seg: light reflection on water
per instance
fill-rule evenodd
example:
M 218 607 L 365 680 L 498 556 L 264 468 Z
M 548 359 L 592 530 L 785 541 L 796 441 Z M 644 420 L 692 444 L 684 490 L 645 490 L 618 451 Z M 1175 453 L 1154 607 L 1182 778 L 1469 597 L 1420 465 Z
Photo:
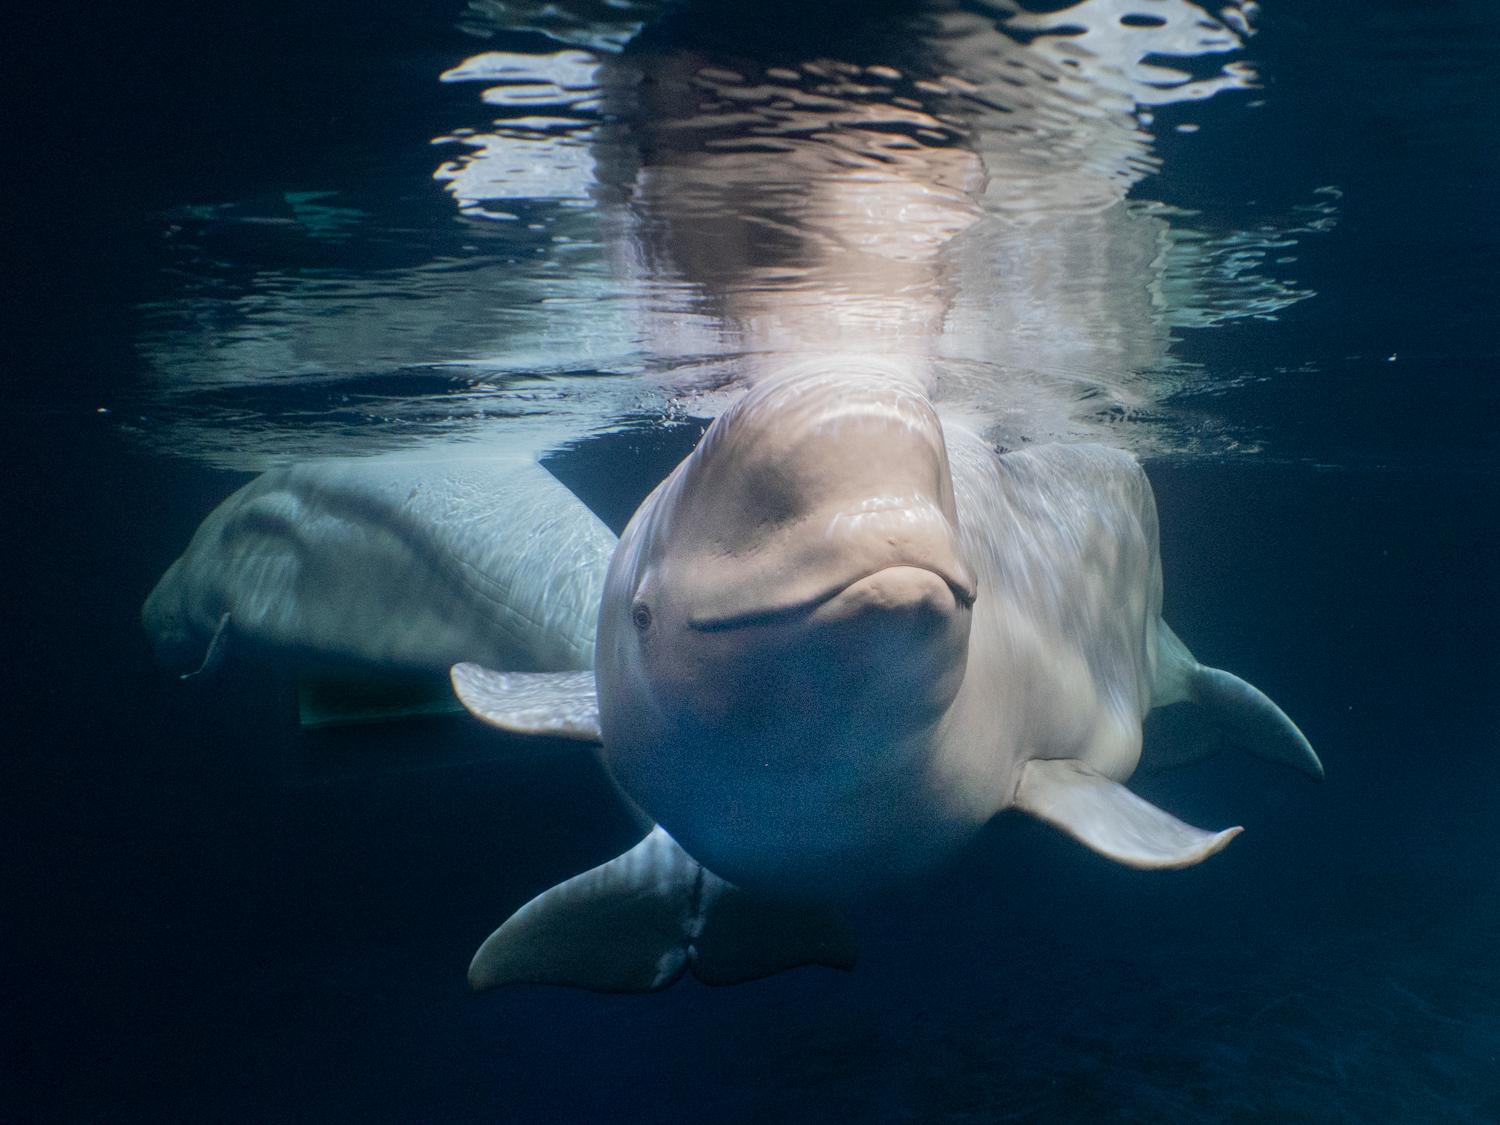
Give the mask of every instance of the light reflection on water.
M 1242 93 L 1256 84 L 1246 50 L 1253 5 L 1212 16 L 1184 0 L 1088 0 L 1054 13 L 1027 13 L 1001 3 L 962 9 L 943 3 L 879 7 L 855 26 L 770 26 L 747 7 L 472 2 L 460 27 L 490 41 L 433 76 L 435 86 L 474 90 L 469 118 L 436 130 L 433 182 L 185 207 L 171 216 L 173 288 L 144 310 L 141 348 L 151 374 L 140 437 L 150 445 L 234 469 L 462 440 L 543 449 L 644 416 L 711 415 L 749 381 L 792 364 L 837 364 L 872 356 L 925 384 L 943 408 L 977 423 L 1005 447 L 1046 440 L 1105 440 L 1145 455 L 1210 456 L 1257 451 L 1229 418 L 1176 415 L 1174 400 L 1214 386 L 1218 374 L 1174 359 L 1173 332 L 1275 314 L 1310 293 L 1283 275 L 1297 241 L 1333 224 L 1337 189 L 1315 191 L 1297 215 L 1238 231 L 1196 230 L 1193 214 L 1150 200 L 1157 108 Z M 452 201 L 447 209 L 408 202 L 414 190 Z

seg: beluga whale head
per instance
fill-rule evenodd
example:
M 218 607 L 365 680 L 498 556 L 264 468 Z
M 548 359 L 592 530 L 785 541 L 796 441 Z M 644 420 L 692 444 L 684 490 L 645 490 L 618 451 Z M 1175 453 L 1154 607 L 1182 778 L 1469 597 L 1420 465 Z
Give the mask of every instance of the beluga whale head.
M 1006 808 L 1036 817 L 1122 865 L 1156 869 L 1189 866 L 1222 849 L 1241 829 L 1198 830 L 1125 787 L 1142 756 L 1144 717 L 1156 707 L 1198 703 L 1229 742 L 1318 777 L 1323 769 L 1306 738 L 1270 699 L 1235 675 L 1200 664 L 1162 619 L 1156 511 L 1145 474 L 1130 455 L 1094 445 L 1045 445 L 1002 454 L 957 421 L 944 430 L 922 384 L 892 356 L 876 363 L 821 356 L 754 382 L 632 517 L 610 562 L 598 613 L 594 669 L 547 674 L 507 673 L 464 662 L 451 671 L 455 692 L 473 714 L 499 729 L 598 744 L 611 777 L 641 811 L 639 843 L 617 857 L 548 889 L 514 912 L 479 948 L 469 972 L 476 988 L 521 981 L 626 991 L 664 988 L 688 970 L 707 983 L 733 983 L 808 963 L 850 968 L 855 947 L 835 908 L 883 883 L 928 871 Z
M 963 682 L 977 577 L 961 546 L 943 429 L 926 395 L 894 374 L 853 372 L 790 375 L 758 384 L 714 422 L 693 454 L 651 495 L 626 529 L 610 570 L 601 609 L 596 660 L 600 721 L 608 766 L 625 790 L 699 861 L 739 885 L 829 893 L 829 878 L 850 887 L 886 871 L 905 802 L 925 767 L 927 746 Z

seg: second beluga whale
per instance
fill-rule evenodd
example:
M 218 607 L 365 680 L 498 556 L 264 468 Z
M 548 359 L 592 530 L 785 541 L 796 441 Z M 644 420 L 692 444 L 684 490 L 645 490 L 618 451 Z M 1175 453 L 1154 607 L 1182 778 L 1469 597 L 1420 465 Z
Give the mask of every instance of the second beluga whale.
M 1161 618 L 1161 576 L 1155 504 L 1143 471 L 1129 454 L 1095 445 L 1047 446 L 1000 454 L 960 422 L 942 421 L 920 382 L 902 367 L 873 360 L 761 382 L 715 421 L 693 453 L 646 499 L 622 535 L 604 583 L 594 673 L 506 674 L 463 663 L 452 670 L 455 690 L 474 714 L 502 729 L 596 740 L 618 785 L 657 826 L 632 850 L 537 897 L 496 932 L 476 955 L 470 979 L 477 986 L 530 980 L 613 990 L 661 988 L 689 968 L 711 983 L 738 980 L 802 963 L 848 964 L 851 946 L 827 908 L 890 879 L 919 873 L 955 851 L 995 814 L 1012 807 L 1057 826 L 1104 856 L 1137 868 L 1189 866 L 1220 850 L 1240 829 L 1195 829 L 1124 787 L 1141 758 L 1141 721 L 1154 706 L 1197 701 L 1236 743 L 1318 777 L 1323 769 L 1303 734 L 1265 695 L 1227 672 L 1200 666 Z
M 524 450 L 496 455 L 455 448 L 354 459 L 332 459 L 274 468 L 246 484 L 213 510 L 149 595 L 141 611 L 144 626 L 161 663 L 190 679 L 216 670 L 230 652 L 298 675 L 304 725 L 377 719 L 456 708 L 446 686 L 447 669 L 460 660 L 477 660 L 505 669 L 556 670 L 589 668 L 594 652 L 596 610 L 615 536 L 579 499 Z

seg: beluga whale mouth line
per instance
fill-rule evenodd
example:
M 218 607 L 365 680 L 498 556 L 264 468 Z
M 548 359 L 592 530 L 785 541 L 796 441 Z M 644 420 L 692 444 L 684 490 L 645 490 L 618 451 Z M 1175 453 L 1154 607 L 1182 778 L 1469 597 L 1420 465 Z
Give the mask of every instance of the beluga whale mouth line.
M 950 575 L 935 567 L 921 564 L 894 564 L 880 568 L 807 599 L 788 605 L 732 613 L 694 617 L 687 621 L 688 628 L 702 633 L 727 632 L 788 622 L 798 619 L 827 620 L 840 615 L 840 609 L 853 613 L 857 602 L 861 608 L 895 608 L 900 596 L 893 587 L 905 588 L 907 595 L 904 600 L 915 604 L 918 583 L 926 584 L 927 589 L 921 592 L 927 601 L 942 588 L 946 588 L 956 608 L 966 610 L 974 605 L 977 594 L 974 577 L 964 573 Z M 879 589 L 884 578 L 885 589 Z M 934 609 L 947 608 L 933 604 Z

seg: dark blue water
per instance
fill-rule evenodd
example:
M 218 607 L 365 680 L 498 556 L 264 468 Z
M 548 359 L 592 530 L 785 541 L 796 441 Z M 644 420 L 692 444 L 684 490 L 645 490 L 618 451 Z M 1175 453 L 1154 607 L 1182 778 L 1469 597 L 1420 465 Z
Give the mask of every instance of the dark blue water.
M 434 77 L 495 42 L 462 31 L 457 2 L 380 6 L 161 6 L 39 19 L 12 74 L 25 163 L 17 161 L 5 424 L 9 748 L 3 754 L 6 985 L 0 1012 L 0 1119 L 7 1121 L 1309 1121 L 1500 1121 L 1500 921 L 1495 794 L 1500 791 L 1500 557 L 1494 440 L 1500 125 L 1491 88 L 1500 62 L 1500 20 L 1489 5 L 1268 4 L 1252 46 L 1261 90 L 1160 112 L 1161 171 L 1133 188 L 1221 233 L 1288 219 L 1324 185 L 1339 189 L 1337 224 L 1301 241 L 1280 277 L 1313 294 L 1262 318 L 1175 331 L 1174 359 L 1216 373 L 1170 401 L 1177 416 L 1229 431 L 1264 455 L 1176 455 L 1147 460 L 1161 513 L 1168 616 L 1199 656 L 1265 687 L 1310 735 L 1329 772 L 1321 787 L 1236 756 L 1133 783 L 1195 824 L 1248 826 L 1226 853 L 1186 873 L 1129 873 L 1022 819 L 1003 817 L 958 862 L 865 908 L 863 962 L 852 976 L 812 969 L 718 991 L 689 981 L 645 998 L 520 988 L 473 996 L 462 977 L 475 945 L 520 901 L 629 844 L 630 829 L 589 764 L 560 750 L 508 747 L 458 719 L 311 734 L 298 730 L 290 685 L 265 668 L 186 686 L 159 673 L 138 624 L 140 601 L 210 509 L 250 474 L 220 447 L 172 445 L 229 432 L 236 446 L 297 454 L 302 414 L 352 441 L 393 442 L 377 414 L 447 391 L 422 364 L 456 358 L 441 342 L 372 348 L 385 361 L 326 380 L 171 397 L 160 386 L 238 330 L 214 294 L 242 297 L 259 275 L 381 278 L 447 253 L 521 269 L 526 235 L 461 218 L 434 180 L 430 139 L 475 116 L 474 91 Z M 553 468 L 615 526 L 679 455 L 693 430 L 647 427 L 569 445 Z M 287 196 L 316 191 L 364 216 L 348 239 L 308 237 Z

